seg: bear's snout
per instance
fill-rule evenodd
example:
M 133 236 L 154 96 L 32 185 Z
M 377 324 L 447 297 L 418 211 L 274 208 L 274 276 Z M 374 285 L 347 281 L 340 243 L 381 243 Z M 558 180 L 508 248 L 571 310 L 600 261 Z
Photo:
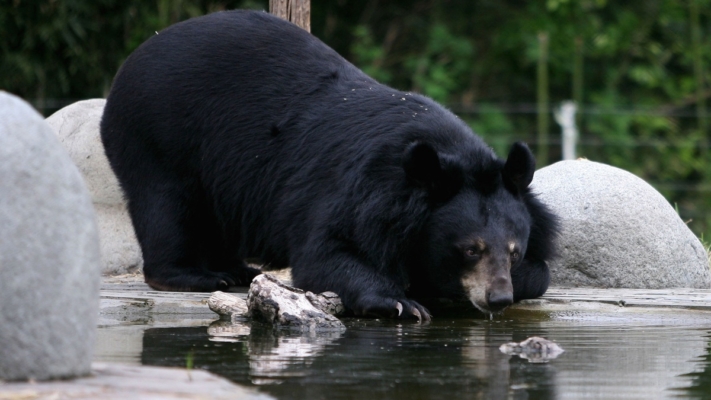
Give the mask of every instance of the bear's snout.
M 477 308 L 483 312 L 497 312 L 502 310 L 513 303 L 513 287 L 510 275 L 507 266 L 497 265 L 482 265 L 469 274 L 465 274 L 462 280 L 462 284 L 469 299 L 473 304 Z
M 487 298 L 487 302 L 489 309 L 493 312 L 500 311 L 507 307 L 513 303 L 513 290 L 508 291 L 506 290 L 488 291 Z

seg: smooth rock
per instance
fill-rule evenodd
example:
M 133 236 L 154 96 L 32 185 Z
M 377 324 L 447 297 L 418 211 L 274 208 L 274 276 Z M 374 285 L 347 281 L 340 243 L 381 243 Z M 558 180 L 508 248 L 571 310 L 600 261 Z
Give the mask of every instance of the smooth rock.
M 47 123 L 55 130 L 62 144 L 80 171 L 85 180 L 93 202 L 105 204 L 125 204 L 123 193 L 106 157 L 100 135 L 100 123 L 106 99 L 91 99 L 74 103 L 59 110 L 46 119 Z
M 117 275 L 138 272 L 142 267 L 143 261 L 140 247 L 137 241 L 131 220 L 128 214 L 123 193 L 106 157 L 101 139 L 99 126 L 105 103 L 105 99 L 92 99 L 74 103 L 54 113 L 46 121 L 55 131 L 64 147 L 80 171 L 90 192 L 96 210 L 100 236 L 103 267 L 102 272 L 107 275 Z
M 126 204 L 114 204 L 94 203 L 99 230 L 102 258 L 102 275 L 117 275 L 130 274 L 142 271 L 143 262 L 141 249 L 136 237 L 132 222 L 128 213 Z
M 313 294 L 300 289 L 287 286 L 274 277 L 267 274 L 261 274 L 254 278 L 248 292 L 247 303 L 249 311 L 248 316 L 260 321 L 268 323 L 280 329 L 292 329 L 304 331 L 327 330 L 344 330 L 346 326 L 334 316 L 323 311 L 313 304 L 309 298 L 313 298 Z M 324 303 L 331 303 L 333 299 L 324 300 Z
M 248 308 L 245 299 L 221 291 L 217 291 L 212 293 L 208 300 L 208 307 L 214 312 L 220 315 L 231 319 L 234 317 L 240 317 L 246 315 L 248 312 Z
M 711 284 L 707 253 L 699 240 L 684 223 L 663 196 L 643 180 L 626 171 L 603 164 L 586 160 L 557 162 L 536 172 L 532 185 L 535 194 L 561 217 L 562 232 L 559 238 L 560 256 L 549 262 L 552 285 L 582 287 L 659 289 L 680 287 L 693 288 L 710 288 Z
M 100 255 L 97 226 L 91 200 L 80 173 L 44 119 L 24 101 L 5 92 L 0 92 L 0 380 L 51 379 L 80 376 L 90 373 L 99 301 Z

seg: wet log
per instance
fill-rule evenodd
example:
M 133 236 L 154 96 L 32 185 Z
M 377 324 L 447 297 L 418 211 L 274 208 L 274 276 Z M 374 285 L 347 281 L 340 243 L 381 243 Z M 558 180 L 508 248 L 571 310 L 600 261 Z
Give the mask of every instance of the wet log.
M 326 313 L 337 317 L 345 313 L 345 309 L 339 296 L 333 292 L 324 292 L 320 294 L 315 294 L 306 290 L 304 294 L 311 304 L 322 311 Z
M 292 329 L 304 331 L 325 330 L 343 330 L 346 326 L 328 311 L 342 312 L 343 306 L 338 304 L 341 300 L 334 294 L 318 295 L 285 285 L 270 275 L 263 274 L 256 277 L 251 284 L 247 297 L 248 315 L 257 320 L 271 324 L 276 328 L 283 329 Z
M 344 329 L 343 325 L 336 317 L 344 313 L 345 309 L 338 295 L 332 292 L 327 292 L 316 294 L 286 285 L 271 275 L 263 274 L 254 279 L 250 287 L 246 300 L 231 294 L 218 291 L 213 293 L 208 300 L 209 309 L 228 320 L 234 321 L 240 318 L 249 317 L 272 324 L 278 328 L 306 330 L 337 330 Z

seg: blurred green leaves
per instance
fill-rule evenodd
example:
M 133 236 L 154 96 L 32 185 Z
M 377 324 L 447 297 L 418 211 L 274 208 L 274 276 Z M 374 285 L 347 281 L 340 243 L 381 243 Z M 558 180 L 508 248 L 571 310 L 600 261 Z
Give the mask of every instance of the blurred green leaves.
M 430 27 L 427 42 L 422 48 L 421 52 L 414 57 L 405 61 L 404 67 L 412 77 L 413 86 L 412 90 L 425 94 L 440 102 L 446 102 L 450 99 L 450 95 L 458 92 L 460 82 L 467 79 L 472 67 L 474 50 L 471 42 L 466 38 L 452 34 L 444 23 L 436 23 Z
M 670 201 L 678 203 L 681 215 L 697 233 L 711 232 L 711 195 L 711 163 L 707 117 L 702 118 L 711 90 L 711 0 L 638 0 L 618 1 L 596 0 L 312 0 L 312 32 L 377 80 L 403 90 L 420 92 L 452 108 L 503 156 L 514 140 L 525 140 L 536 148 L 537 63 L 540 56 L 539 33 L 548 36 L 548 110 L 573 97 L 573 75 L 578 73 L 580 155 L 632 171 L 660 188 Z M 105 96 L 116 71 L 128 54 L 154 33 L 171 24 L 197 15 L 232 8 L 268 9 L 267 0 L 218 1 L 214 0 L 10 0 L 0 3 L 0 87 L 32 101 L 46 113 L 76 99 Z M 554 123 L 549 128 L 552 141 L 549 151 L 552 162 L 559 158 L 558 128 Z M 575 68 L 575 54 L 582 55 L 582 68 Z M 44 104 L 52 99 L 60 99 L 59 104 Z

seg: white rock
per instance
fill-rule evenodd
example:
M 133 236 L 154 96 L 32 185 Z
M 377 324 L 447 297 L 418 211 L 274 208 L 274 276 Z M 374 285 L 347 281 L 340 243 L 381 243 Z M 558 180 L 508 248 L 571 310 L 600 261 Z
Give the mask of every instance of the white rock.
M 100 135 L 100 123 L 106 99 L 91 99 L 74 103 L 59 110 L 46 119 L 47 123 L 56 131 L 61 142 L 80 171 L 85 181 L 94 203 L 109 204 L 116 205 L 125 203 L 123 193 L 106 157 Z
M 97 215 L 102 257 L 102 274 L 107 275 L 118 275 L 137 272 L 142 269 L 143 263 L 141 248 L 137 241 L 131 220 L 125 204 L 115 204 L 115 205 L 96 203 L 94 205 Z
M 0 380 L 19 380 L 31 378 L 39 380 L 80 376 L 90 372 L 99 301 L 100 254 L 97 227 L 90 197 L 78 170 L 43 118 L 24 101 L 5 92 L 0 92 Z
M 532 186 L 535 193 L 562 218 L 562 233 L 559 239 L 561 256 L 549 263 L 552 285 L 627 288 L 672 288 L 676 287 L 711 288 L 711 276 L 706 252 L 699 240 L 687 227 L 664 197 L 643 180 L 626 171 L 600 163 L 584 160 L 558 162 L 536 172 Z
M 105 155 L 101 139 L 99 126 L 105 103 L 105 99 L 91 99 L 72 104 L 56 112 L 45 121 L 54 129 L 63 145 L 81 172 L 90 193 L 96 209 L 101 242 L 101 249 L 103 265 L 102 272 L 107 275 L 112 275 L 136 272 L 142 268 L 143 262 L 140 246 L 137 241 L 130 217 L 128 213 L 122 191 Z

